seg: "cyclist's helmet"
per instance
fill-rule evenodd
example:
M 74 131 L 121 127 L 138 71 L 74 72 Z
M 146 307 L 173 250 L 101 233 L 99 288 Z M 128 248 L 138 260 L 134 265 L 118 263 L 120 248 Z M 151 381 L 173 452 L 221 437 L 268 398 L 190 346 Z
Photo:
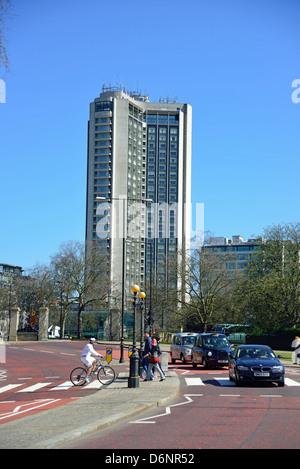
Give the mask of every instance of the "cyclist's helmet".
M 90 343 L 93 343 L 97 340 L 95 338 L 90 338 Z

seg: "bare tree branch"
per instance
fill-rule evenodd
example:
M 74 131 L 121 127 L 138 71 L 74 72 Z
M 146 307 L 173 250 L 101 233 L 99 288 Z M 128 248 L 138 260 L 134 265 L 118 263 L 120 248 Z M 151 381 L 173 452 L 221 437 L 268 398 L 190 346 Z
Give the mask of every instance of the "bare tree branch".
M 7 20 L 13 16 L 12 10 L 13 6 L 11 0 L 0 0 L 0 71 L 2 67 L 7 71 L 9 68 L 9 62 L 7 48 L 7 41 L 6 37 L 5 32 L 8 28 L 7 24 Z

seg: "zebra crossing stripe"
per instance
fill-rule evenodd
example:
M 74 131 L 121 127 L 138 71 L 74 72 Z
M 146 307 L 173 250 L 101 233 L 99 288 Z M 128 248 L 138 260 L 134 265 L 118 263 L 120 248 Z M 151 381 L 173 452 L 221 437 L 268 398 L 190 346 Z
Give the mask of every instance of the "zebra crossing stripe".
M 223 378 L 219 377 L 217 378 L 213 378 L 222 386 L 236 386 L 235 382 L 230 381 L 229 378 Z
M 23 384 L 10 384 L 12 385 L 7 385 L 1 388 L 0 389 L 0 393 L 2 393 L 13 389 L 22 385 Z
M 92 382 L 88 384 L 83 387 L 84 390 L 89 389 L 98 389 L 103 385 L 97 380 L 93 380 Z
M 191 378 L 187 377 L 189 378 L 185 378 L 186 384 L 189 386 L 193 386 L 200 385 L 205 386 L 205 385 L 202 380 L 201 378 Z
M 300 383 L 297 382 L 289 378 L 285 378 L 285 384 L 288 386 L 300 386 Z
M 17 391 L 18 393 L 33 392 L 47 386 L 51 385 L 53 383 L 36 383 L 36 384 L 21 390 Z
M 74 387 L 73 383 L 71 381 L 67 381 L 63 383 L 62 383 L 59 385 L 55 387 L 50 389 L 49 391 L 62 390 L 66 390 L 72 387 Z

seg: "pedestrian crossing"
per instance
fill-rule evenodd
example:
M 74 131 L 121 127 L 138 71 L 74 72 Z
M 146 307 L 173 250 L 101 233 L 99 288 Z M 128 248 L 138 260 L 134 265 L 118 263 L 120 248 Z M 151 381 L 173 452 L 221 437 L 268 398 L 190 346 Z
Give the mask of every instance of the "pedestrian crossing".
M 230 381 L 228 377 L 214 377 L 210 378 L 209 383 L 205 383 L 200 377 L 185 377 L 185 381 L 187 386 L 204 386 L 211 385 L 211 380 L 213 380 L 217 382 L 220 386 L 225 387 L 236 387 L 236 385 L 234 381 Z M 300 386 L 300 383 L 290 378 L 285 378 L 285 385 L 288 386 Z
M 83 386 L 77 387 L 70 381 L 64 381 L 58 384 L 50 381 L 38 382 L 30 386 L 26 385 L 26 382 L 9 384 L 0 386 L 0 394 L 11 391 L 18 394 L 25 393 L 32 393 L 43 390 L 47 392 L 58 391 L 67 391 L 71 389 L 79 389 L 87 391 L 99 389 L 103 386 L 96 378 L 92 382 L 88 383 Z M 218 376 L 214 377 L 210 377 L 209 380 L 203 380 L 199 377 L 185 377 L 186 386 L 212 386 L 212 380 L 218 385 L 224 387 L 235 387 L 236 385 L 234 381 L 230 381 L 228 377 L 223 377 Z M 300 382 L 294 380 L 286 377 L 285 380 L 285 385 L 291 387 L 300 386 Z
M 205 385 L 201 379 L 202 378 L 194 378 L 186 377 L 185 380 L 187 385 L 190 386 L 199 386 L 199 385 L 203 386 Z
M 5 392 L 12 391 L 16 393 L 33 393 L 41 390 L 48 387 L 50 389 L 46 389 L 46 391 L 66 391 L 72 388 L 86 390 L 91 390 L 100 389 L 103 385 L 96 379 L 91 382 L 82 386 L 78 387 L 74 386 L 71 381 L 67 381 L 60 383 L 62 384 L 55 385 L 51 382 L 38 382 L 30 386 L 24 387 L 24 383 L 12 384 L 7 385 L 0 387 L 0 394 L 4 394 Z
M 37 383 L 33 385 L 17 391 L 18 393 L 33 392 L 37 391 L 44 387 L 51 385 L 53 383 L 49 383 L 45 382 L 47 383 Z
M 50 389 L 50 391 L 65 390 L 67 390 L 74 387 L 73 383 L 70 381 L 66 381 L 55 387 Z M 98 380 L 93 380 L 92 382 L 83 386 L 82 389 L 87 390 L 95 389 L 99 389 L 102 385 Z
M 17 387 L 21 386 L 21 384 L 9 384 L 11 385 L 7 385 L 0 388 L 0 393 L 5 393 L 3 392 L 9 391 Z
M 288 386 L 300 386 L 300 383 L 297 382 L 289 378 L 285 378 L 285 384 Z

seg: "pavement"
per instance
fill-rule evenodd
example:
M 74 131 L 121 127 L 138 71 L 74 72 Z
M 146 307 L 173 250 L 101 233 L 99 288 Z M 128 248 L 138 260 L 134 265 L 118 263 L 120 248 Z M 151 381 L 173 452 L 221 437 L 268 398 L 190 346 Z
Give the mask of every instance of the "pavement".
M 118 374 L 114 382 L 108 386 L 104 386 L 89 396 L 80 398 L 70 403 L 29 416 L 25 417 L 0 425 L 0 449 L 54 449 L 65 448 L 80 439 L 98 431 L 104 430 L 116 424 L 137 418 L 139 414 L 149 411 L 158 407 L 167 405 L 179 396 L 180 388 L 180 381 L 177 373 L 170 370 L 166 371 L 166 379 L 161 382 L 159 378 L 149 382 L 139 379 L 139 388 L 128 388 L 129 362 L 127 361 L 121 364 L 116 360 L 112 360 L 110 366 L 118 365 Z M 294 365 L 289 361 L 279 360 L 285 365 L 286 369 L 300 372 L 300 365 Z
M 90 396 L 80 398 L 70 403 L 29 416 L 17 419 L 0 425 L 0 449 L 62 449 L 79 439 L 97 431 L 106 429 L 111 426 L 125 421 L 129 419 L 136 419 L 138 415 L 152 409 L 166 405 L 178 397 L 180 384 L 178 374 L 174 371 L 165 371 L 166 379 L 161 382 L 159 378 L 149 382 L 139 379 L 139 388 L 128 388 L 129 362 L 121 364 L 115 360 L 111 360 L 110 366 L 114 367 L 114 364 L 118 364 L 118 374 L 114 382 L 108 386 L 104 386 Z

